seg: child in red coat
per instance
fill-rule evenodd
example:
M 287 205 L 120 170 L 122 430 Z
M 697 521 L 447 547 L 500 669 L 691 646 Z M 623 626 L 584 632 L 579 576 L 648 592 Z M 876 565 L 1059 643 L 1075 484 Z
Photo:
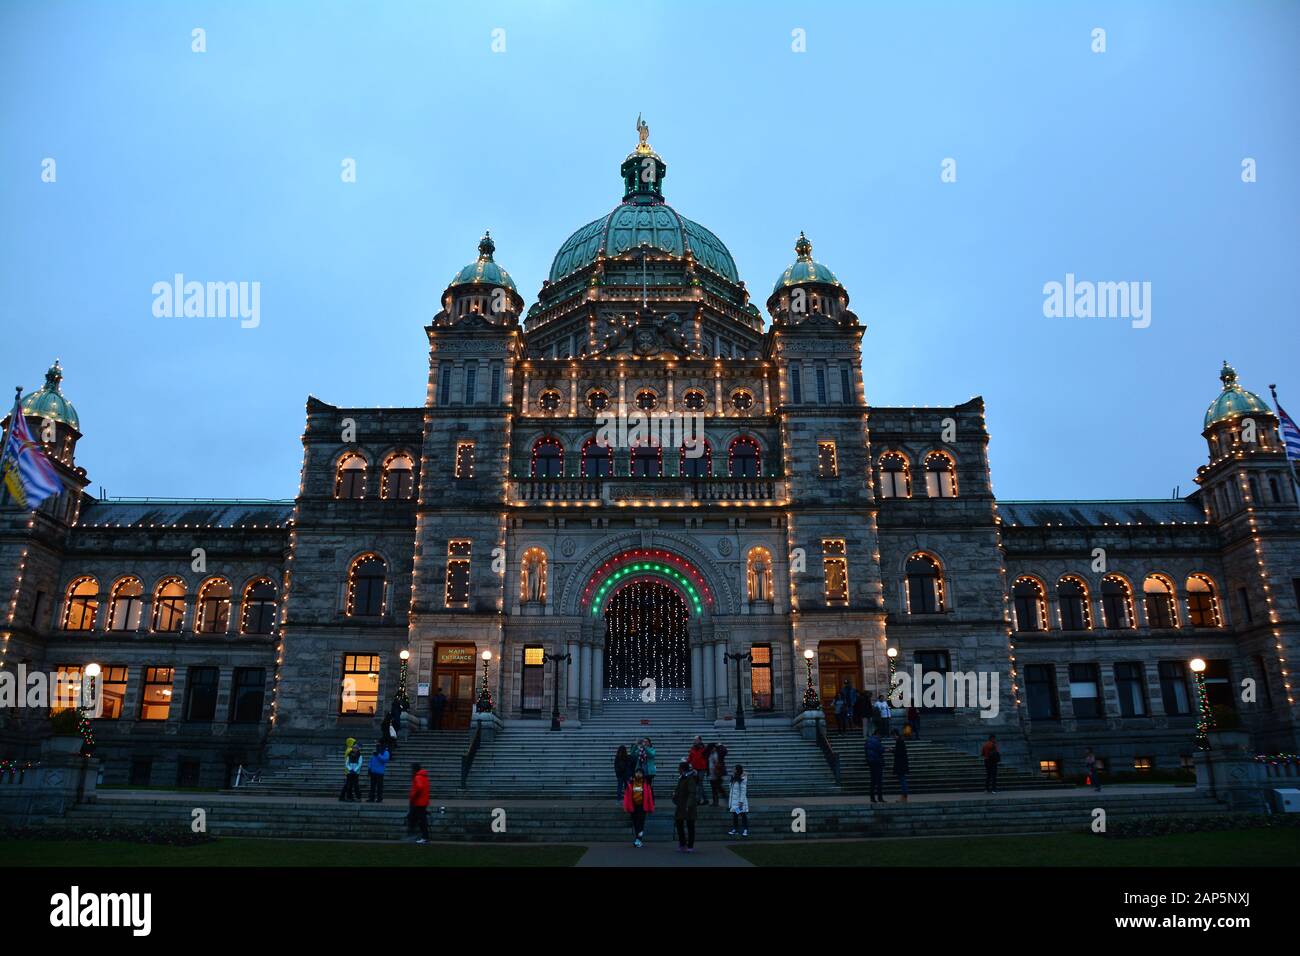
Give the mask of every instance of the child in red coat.
M 624 791 L 623 804 L 624 810 L 630 814 L 634 833 L 634 847 L 642 847 L 646 815 L 654 811 L 654 801 L 652 789 L 642 770 L 638 768 Z

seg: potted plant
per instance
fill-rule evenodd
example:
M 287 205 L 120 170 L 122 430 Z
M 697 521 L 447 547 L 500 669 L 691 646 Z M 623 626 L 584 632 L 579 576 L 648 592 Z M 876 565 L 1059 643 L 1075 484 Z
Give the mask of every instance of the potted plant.
M 80 754 L 83 742 L 79 727 L 79 712 L 75 708 L 59 710 L 50 716 L 51 736 L 43 742 L 43 747 L 49 754 Z

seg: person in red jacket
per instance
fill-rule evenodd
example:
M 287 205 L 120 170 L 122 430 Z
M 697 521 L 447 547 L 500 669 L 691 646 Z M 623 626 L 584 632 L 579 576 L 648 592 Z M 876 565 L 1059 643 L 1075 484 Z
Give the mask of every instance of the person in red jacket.
M 631 816 L 632 827 L 634 832 L 634 847 L 642 847 L 646 815 L 654 811 L 654 799 L 650 783 L 641 769 L 636 769 L 624 792 L 623 807 Z
M 408 799 L 409 805 L 408 822 L 412 828 L 418 827 L 421 836 L 415 841 L 419 844 L 427 844 L 429 840 L 429 832 L 427 818 L 427 809 L 429 802 L 429 785 L 427 773 L 419 763 L 412 763 L 412 770 L 413 775 Z
M 707 778 L 708 760 L 708 751 L 701 736 L 696 736 L 687 757 L 687 761 L 692 769 L 697 772 L 699 784 L 697 802 L 702 805 L 707 802 L 708 798 L 705 792 L 705 782 Z

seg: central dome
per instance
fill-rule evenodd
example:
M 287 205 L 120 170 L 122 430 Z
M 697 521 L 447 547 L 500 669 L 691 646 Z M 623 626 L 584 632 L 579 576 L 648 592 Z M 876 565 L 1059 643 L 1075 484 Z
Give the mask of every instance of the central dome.
M 608 214 L 578 229 L 562 245 L 554 258 L 548 279 L 555 282 L 595 262 L 599 256 L 614 257 L 633 251 L 645 245 L 681 259 L 688 251 L 698 264 L 734 284 L 741 284 L 733 257 L 720 239 L 705 227 L 681 215 L 664 201 L 661 186 L 667 166 L 648 144 L 648 127 L 638 118 L 639 145 L 623 162 L 620 169 L 625 189 L 624 200 Z

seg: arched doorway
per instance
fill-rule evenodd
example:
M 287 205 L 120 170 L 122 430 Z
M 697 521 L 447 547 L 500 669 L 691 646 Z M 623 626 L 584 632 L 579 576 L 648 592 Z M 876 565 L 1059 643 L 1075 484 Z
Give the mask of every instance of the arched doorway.
M 655 700 L 684 700 L 689 696 L 690 676 L 689 615 L 686 602 L 677 589 L 655 578 L 637 578 L 619 588 L 605 603 L 606 642 L 604 660 L 605 700 L 639 700 L 648 688 L 642 685 L 647 678 L 654 682 Z

